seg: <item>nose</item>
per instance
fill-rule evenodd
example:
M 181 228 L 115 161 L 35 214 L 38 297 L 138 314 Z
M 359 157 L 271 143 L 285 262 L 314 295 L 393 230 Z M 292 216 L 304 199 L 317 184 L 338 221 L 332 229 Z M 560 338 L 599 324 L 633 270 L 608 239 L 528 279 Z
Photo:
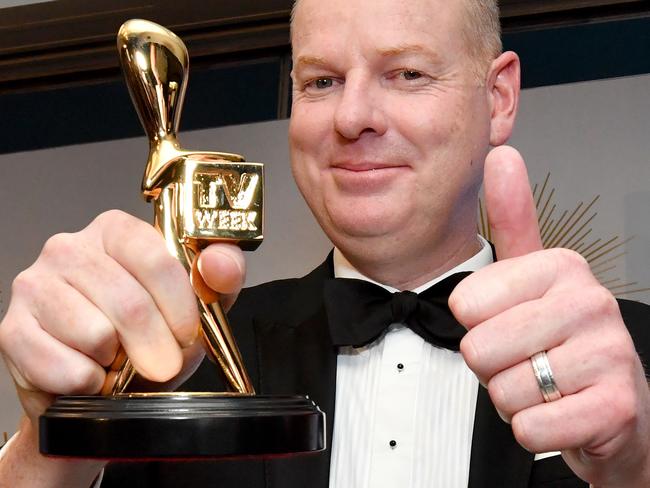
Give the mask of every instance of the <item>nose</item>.
M 348 76 L 344 85 L 342 95 L 339 99 L 334 116 L 335 130 L 344 138 L 350 140 L 357 140 L 365 133 L 373 133 L 381 136 L 387 129 L 386 119 L 383 108 L 381 95 L 379 87 L 360 76 Z

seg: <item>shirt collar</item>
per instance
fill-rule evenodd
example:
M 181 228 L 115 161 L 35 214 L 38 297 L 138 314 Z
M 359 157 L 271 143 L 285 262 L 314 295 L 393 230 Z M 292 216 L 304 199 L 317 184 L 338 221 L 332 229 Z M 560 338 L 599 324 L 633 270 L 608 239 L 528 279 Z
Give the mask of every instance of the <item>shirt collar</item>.
M 419 293 L 454 273 L 469 271 L 475 271 L 492 263 L 493 259 L 491 246 L 482 236 L 477 235 L 478 240 L 481 245 L 481 249 L 472 257 L 441 275 L 414 289 L 413 292 Z M 338 248 L 335 248 L 333 254 L 334 276 L 337 278 L 350 278 L 368 281 L 382 287 L 391 292 L 397 292 L 399 290 L 390 286 L 379 283 L 367 277 L 361 273 L 346 259 Z

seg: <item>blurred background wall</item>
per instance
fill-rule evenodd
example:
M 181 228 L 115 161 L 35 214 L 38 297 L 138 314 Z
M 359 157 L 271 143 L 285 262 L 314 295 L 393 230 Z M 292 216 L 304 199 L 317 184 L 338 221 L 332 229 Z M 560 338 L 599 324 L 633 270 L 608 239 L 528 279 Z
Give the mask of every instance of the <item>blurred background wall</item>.
M 78 231 L 102 211 L 116 207 L 150 221 L 151 211 L 138 192 L 148 147 L 119 74 L 112 45 L 116 26 L 90 20 L 72 29 L 61 19 L 59 33 L 41 27 L 39 34 L 30 26 L 51 26 L 46 21 L 71 9 L 97 8 L 74 0 L 55 2 L 0 9 L 0 225 L 0 317 L 4 317 L 14 276 L 33 262 L 46 239 L 54 233 Z M 608 256 L 626 252 L 611 263 L 617 266 L 604 277 L 616 291 L 650 288 L 650 73 L 650 22 L 645 14 L 634 14 L 633 7 L 598 17 L 593 10 L 583 10 L 578 21 L 547 11 L 536 25 L 531 14 L 513 9 L 516 2 L 505 2 L 505 46 L 522 54 L 524 88 L 517 128 L 511 142 L 525 155 L 532 184 L 540 189 L 549 174 L 545 196 L 554 188 L 555 218 L 601 195 L 588 215 L 598 213 L 589 226 L 593 229 L 589 239 L 602 239 L 592 250 L 616 236 L 609 248 L 633 235 L 628 243 Z M 249 254 L 248 284 L 303 274 L 322 260 L 330 246 L 295 189 L 290 172 L 286 139 L 290 101 L 287 23 L 290 1 L 240 2 L 249 19 L 240 32 L 255 24 L 246 43 L 228 36 L 234 28 L 211 16 L 195 30 L 178 21 L 179 30 L 186 32 L 193 64 L 180 141 L 188 148 L 237 152 L 267 165 L 266 240 L 257 252 Z M 11 379 L 2 364 L 0 368 L 0 432 L 14 433 L 20 412 Z M 92 62 L 82 58 L 84 68 L 72 69 L 84 41 L 95 54 Z M 138 12 L 139 2 L 115 2 L 113 6 L 128 8 L 127 17 Z M 640 291 L 628 297 L 650 303 L 650 292 Z M 166 10 L 172 2 L 158 2 L 171 19 L 182 17 Z M 67 71 L 58 66 L 52 59 L 69 59 Z M 216 33 L 212 44 L 205 41 L 208 32 Z M 43 63 L 34 64 L 40 54 Z

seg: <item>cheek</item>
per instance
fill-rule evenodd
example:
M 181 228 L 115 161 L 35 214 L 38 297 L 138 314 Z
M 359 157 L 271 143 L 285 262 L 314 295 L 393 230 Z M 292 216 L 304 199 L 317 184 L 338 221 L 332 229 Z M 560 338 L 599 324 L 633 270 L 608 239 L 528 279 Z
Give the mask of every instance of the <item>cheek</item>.
M 323 153 L 324 151 L 323 134 L 318 131 L 320 127 L 322 132 L 322 124 L 318 123 L 312 115 L 312 111 L 305 108 L 305 107 L 293 107 L 289 127 L 289 141 L 291 168 L 295 182 L 306 201 L 312 206 L 320 187 L 319 180 L 320 176 L 319 163 L 327 160 Z
M 417 103 L 411 104 L 401 111 L 396 119 L 403 138 L 418 150 L 420 159 L 441 169 L 456 170 L 459 166 L 478 161 L 489 145 L 489 117 L 487 117 L 480 101 L 470 96 L 465 97 L 452 97 L 430 100 L 430 103 Z
M 328 106 L 324 102 L 311 103 L 303 101 L 295 101 L 292 106 L 292 110 L 289 127 L 289 139 L 291 147 L 303 153 L 313 153 L 322 146 L 318 142 L 323 140 L 332 125 L 332 120 Z
M 321 171 L 327 166 L 333 144 L 333 126 L 332 103 L 326 100 L 321 100 L 314 102 L 310 102 L 302 100 L 294 100 L 289 127 L 289 141 L 292 170 L 299 186 L 304 193 L 303 186 L 310 182 L 315 185 L 321 177 Z
M 467 199 L 480 183 L 482 176 L 482 164 L 489 144 L 489 122 L 486 118 L 480 105 L 471 105 L 477 100 L 458 98 L 452 103 L 444 103 L 438 99 L 436 104 L 422 104 L 409 106 L 398 121 L 401 135 L 417 153 L 416 161 L 419 177 L 416 183 L 414 194 L 418 200 L 416 207 L 431 215 L 452 215 L 458 211 L 457 207 L 465 208 L 471 204 Z
M 444 94 L 439 96 L 428 95 L 420 96 L 398 96 L 391 100 L 389 115 L 393 125 L 398 130 L 402 137 L 418 148 L 443 144 L 451 135 L 459 130 L 458 124 L 459 108 L 456 103 L 451 103 L 448 95 Z

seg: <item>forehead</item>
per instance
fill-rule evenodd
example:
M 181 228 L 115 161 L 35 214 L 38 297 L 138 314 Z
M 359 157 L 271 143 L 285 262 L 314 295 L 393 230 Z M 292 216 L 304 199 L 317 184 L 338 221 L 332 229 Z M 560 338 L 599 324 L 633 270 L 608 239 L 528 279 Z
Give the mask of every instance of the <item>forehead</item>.
M 443 54 L 459 53 L 463 46 L 462 37 L 463 17 L 462 0 L 299 0 L 292 26 L 292 42 L 294 55 L 322 55 L 348 53 L 355 51 L 366 52 L 373 50 L 386 50 L 405 45 L 419 45 Z

